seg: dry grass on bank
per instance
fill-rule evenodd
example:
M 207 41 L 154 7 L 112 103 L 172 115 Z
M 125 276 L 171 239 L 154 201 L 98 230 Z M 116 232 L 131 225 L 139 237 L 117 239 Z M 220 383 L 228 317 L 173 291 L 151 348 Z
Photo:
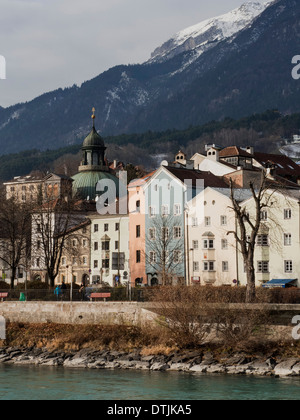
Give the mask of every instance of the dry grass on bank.
M 7 340 L 0 342 L 0 347 L 46 348 L 50 351 L 60 351 L 67 352 L 78 351 L 82 349 L 90 349 L 98 351 L 105 350 L 124 352 L 130 352 L 139 351 L 142 356 L 163 355 L 169 355 L 175 352 L 183 353 L 192 349 L 200 352 L 198 353 L 212 352 L 216 358 L 240 352 L 253 356 L 254 355 L 270 357 L 300 357 L 300 343 L 289 340 L 279 340 L 258 342 L 254 345 L 229 345 L 222 341 L 215 343 L 208 342 L 198 346 L 190 346 L 186 349 L 178 345 L 170 331 L 159 327 L 148 327 L 144 329 L 136 327 L 105 325 L 101 326 L 81 325 L 37 324 L 31 324 L 9 323 L 7 327 Z
M 98 351 L 105 350 L 124 352 L 129 352 L 139 351 L 142 356 L 159 355 L 169 355 L 175 352 L 183 353 L 190 350 L 196 350 L 200 353 L 213 352 L 216 357 L 234 353 L 243 352 L 249 355 L 263 355 L 277 357 L 300 357 L 300 342 L 291 340 L 282 339 L 286 334 L 273 340 L 264 340 L 244 341 L 231 341 L 230 345 L 223 340 L 216 342 L 210 342 L 184 347 L 175 341 L 175 337 L 171 331 L 160 326 L 144 328 L 112 325 L 103 325 L 99 326 L 83 325 L 35 324 L 9 323 L 7 327 L 7 340 L 0 342 L 0 347 L 46 348 L 50 351 L 62 351 L 67 352 L 78 351 L 82 349 L 90 349 Z
M 175 351 L 176 347 L 168 331 L 158 328 L 152 327 L 142 328 L 133 326 L 119 325 L 66 325 L 47 323 L 49 324 L 35 324 L 9 323 L 7 326 L 6 340 L 1 342 L 2 347 L 14 347 L 19 346 L 28 348 L 32 347 L 41 348 L 46 348 L 50 350 L 77 351 L 86 348 L 101 350 L 105 349 L 129 352 L 138 349 L 146 351 L 151 348 L 157 353 L 168 353 L 171 349 Z

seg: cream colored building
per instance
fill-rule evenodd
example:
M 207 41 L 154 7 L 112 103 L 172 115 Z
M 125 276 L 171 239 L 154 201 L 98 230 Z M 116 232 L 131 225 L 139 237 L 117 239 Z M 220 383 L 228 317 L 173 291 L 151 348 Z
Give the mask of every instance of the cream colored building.
M 55 199 L 59 197 L 67 197 L 71 196 L 72 188 L 72 179 L 64 175 L 59 175 L 52 173 L 48 173 L 44 178 L 36 175 L 30 175 L 22 177 L 16 177 L 12 180 L 4 184 L 6 191 L 6 198 L 9 199 L 13 197 L 19 202 L 24 203 L 28 202 L 33 203 L 39 200 L 44 200 Z
M 239 231 L 235 215 L 231 207 L 230 189 L 219 189 L 207 188 L 188 203 L 188 207 L 186 211 L 186 244 L 188 284 L 215 285 L 215 286 L 226 285 L 233 286 L 237 284 L 244 286 L 247 284 L 247 280 L 243 256 L 231 231 Z M 289 281 L 294 285 L 300 287 L 300 190 L 279 190 L 275 191 L 270 189 L 264 194 L 263 202 L 267 205 L 262 210 L 262 221 L 256 244 L 254 262 L 256 274 L 256 286 L 269 286 L 268 282 L 282 280 L 282 285 Z M 254 198 L 249 190 L 241 189 L 236 189 L 234 193 L 241 206 L 247 208 L 247 213 L 254 218 L 255 210 Z
M 300 190 L 277 190 L 279 191 L 267 190 L 264 196 L 264 201 L 267 205 L 262 211 L 262 222 L 256 245 L 255 254 L 256 286 L 260 286 L 273 280 L 294 280 L 293 285 L 300 286 L 300 214 Z M 242 255 L 239 252 L 239 278 L 242 285 L 246 285 L 246 277 Z M 255 205 L 253 197 L 241 203 L 247 208 L 250 217 L 255 214 Z
M 91 221 L 88 219 L 71 229 L 67 233 L 67 237 L 65 240 L 65 245 L 61 260 L 57 281 L 60 285 L 62 283 L 69 284 L 74 283 L 88 285 L 90 282 L 90 261 L 91 245 L 90 241 L 91 229 Z
M 31 276 L 31 280 L 40 281 L 49 284 L 48 268 L 52 262 L 53 271 L 57 273 L 54 283 L 59 285 L 63 281 L 66 283 L 76 282 L 80 285 L 85 279 L 88 283 L 90 264 L 90 221 L 86 218 L 85 214 L 80 212 L 69 214 L 60 210 L 56 210 L 60 205 L 56 206 L 55 202 L 42 205 L 38 213 L 32 213 L 31 228 L 31 265 L 30 270 Z
M 41 193 L 42 195 L 43 185 L 43 178 L 37 176 L 31 175 L 21 177 L 16 177 L 12 180 L 8 182 L 4 183 L 6 191 L 6 197 L 8 200 L 14 197 L 18 201 L 23 203 L 29 200 L 32 201 L 36 201 Z
M 228 235 L 228 232 L 235 231 L 236 225 L 235 214 L 231 208 L 230 189 L 218 189 L 209 187 L 204 190 L 188 203 L 186 213 L 186 224 L 185 228 L 186 236 L 186 259 L 188 284 L 214 285 L 215 286 L 225 285 L 232 286 L 236 285 L 238 280 L 238 265 L 239 261 L 236 241 L 233 235 Z M 236 190 L 242 202 L 250 194 L 248 190 Z
M 204 171 L 208 171 L 212 173 L 217 176 L 223 176 L 233 172 L 237 169 L 231 165 L 230 165 L 225 162 L 220 162 L 220 148 L 213 146 L 207 148 L 207 155 L 205 156 L 199 153 L 194 154 L 191 158 L 191 161 L 193 161 L 194 169 Z
M 103 215 L 96 214 L 88 216 L 92 222 L 91 227 L 91 281 L 95 284 L 108 284 L 111 286 L 123 285 L 130 281 L 129 258 L 129 215 Z

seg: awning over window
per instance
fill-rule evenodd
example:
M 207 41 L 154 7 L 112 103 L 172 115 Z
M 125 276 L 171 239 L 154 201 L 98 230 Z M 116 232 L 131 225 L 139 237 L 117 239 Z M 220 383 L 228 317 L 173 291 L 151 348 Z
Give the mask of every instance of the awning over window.
M 272 280 L 263 285 L 263 287 L 268 288 L 275 288 L 273 287 L 285 288 L 294 286 L 295 288 L 297 285 L 297 279 L 272 279 Z

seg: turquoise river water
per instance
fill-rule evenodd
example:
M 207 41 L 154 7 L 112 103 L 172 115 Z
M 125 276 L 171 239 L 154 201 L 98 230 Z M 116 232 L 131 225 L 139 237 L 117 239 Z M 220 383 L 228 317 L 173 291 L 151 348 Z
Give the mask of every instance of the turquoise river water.
M 218 375 L 203 375 L 168 372 L 164 373 L 156 372 L 109 370 L 86 370 L 40 367 L 0 365 L 0 400 L 116 400 L 154 400 L 158 401 L 169 400 L 175 401 L 211 400 L 300 400 L 300 379 L 294 378 L 287 379 Z

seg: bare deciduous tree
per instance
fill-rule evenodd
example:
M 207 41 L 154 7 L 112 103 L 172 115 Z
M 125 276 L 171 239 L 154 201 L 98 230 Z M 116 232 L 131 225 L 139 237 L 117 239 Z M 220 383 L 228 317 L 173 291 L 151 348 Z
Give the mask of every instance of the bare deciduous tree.
M 249 187 L 254 204 L 254 212 L 250 215 L 246 206 L 241 204 L 241 203 L 236 196 L 233 181 L 230 180 L 231 195 L 232 209 L 235 215 L 237 223 L 237 230 L 226 233 L 234 235 L 243 258 L 247 279 L 246 303 L 251 303 L 255 302 L 256 296 L 256 289 L 255 282 L 256 278 L 255 271 L 255 263 L 254 259 L 258 236 L 264 227 L 264 211 L 272 206 L 272 198 L 275 192 L 280 190 L 283 186 L 269 178 L 267 173 L 263 170 L 261 174 L 261 179 L 259 185 L 257 185 L 253 182 L 249 182 Z M 274 226 L 277 225 L 275 220 L 273 220 Z
M 55 280 L 59 272 L 62 257 L 68 244 L 69 233 L 71 229 L 85 220 L 84 213 L 80 212 L 80 204 L 75 201 L 77 200 L 70 198 L 56 199 L 45 202 L 40 206 L 36 208 L 32 215 L 32 254 L 33 260 L 39 260 L 39 267 L 47 272 L 51 287 L 55 285 Z
M 170 331 L 178 347 L 183 348 L 188 348 L 197 347 L 204 344 L 210 331 L 207 321 L 207 314 L 209 310 L 209 305 L 205 299 L 201 286 L 167 286 L 149 291 L 149 298 L 153 303 L 156 311 L 161 317 L 161 324 Z
M 31 205 L 27 203 L 22 203 L 13 197 L 8 200 L 3 195 L 0 200 L 0 260 L 10 269 L 11 273 L 10 285 L 13 290 L 17 271 L 20 265 L 26 266 L 26 260 L 30 253 L 31 221 Z
M 173 216 L 168 215 L 164 216 L 157 216 L 151 220 L 151 224 L 146 235 L 147 246 L 148 248 L 146 259 L 147 263 L 160 275 L 163 286 L 172 284 L 172 277 L 178 275 L 178 270 L 183 261 L 184 247 L 184 239 L 181 226 Z

